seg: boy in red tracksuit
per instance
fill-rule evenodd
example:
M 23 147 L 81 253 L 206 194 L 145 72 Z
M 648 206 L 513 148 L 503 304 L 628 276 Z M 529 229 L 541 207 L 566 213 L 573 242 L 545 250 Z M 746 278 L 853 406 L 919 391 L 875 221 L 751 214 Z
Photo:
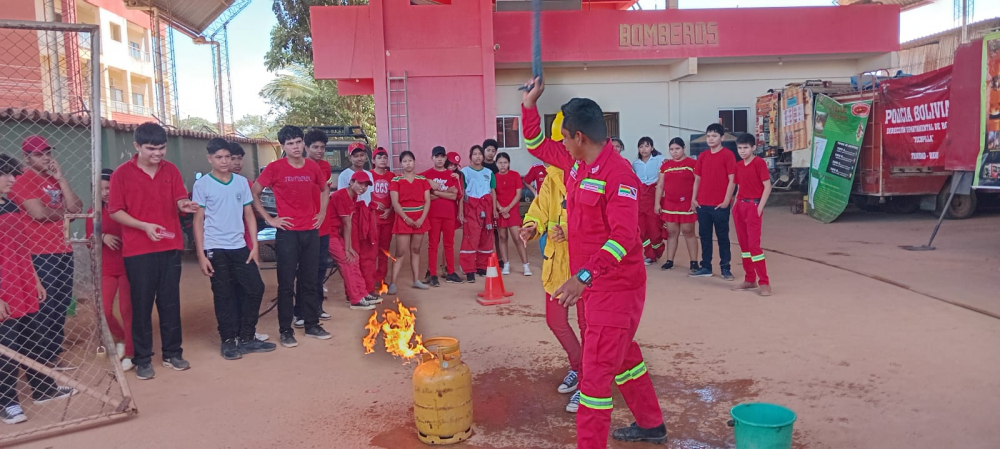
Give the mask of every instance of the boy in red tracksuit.
M 447 283 L 463 283 L 455 271 L 454 249 L 455 233 L 457 225 L 457 219 L 455 205 L 459 197 L 459 185 L 454 173 L 446 169 L 447 153 L 443 146 L 435 146 L 432 150 L 433 167 L 420 174 L 432 182 L 431 203 L 428 218 L 430 222 L 428 253 L 428 283 L 433 287 L 439 287 L 440 283 L 438 279 L 437 265 L 439 245 L 443 239 L 444 257 L 447 274 L 444 278 Z
M 378 290 L 372 293 L 378 293 L 385 282 L 385 278 L 388 273 L 388 263 L 393 235 L 392 228 L 395 221 L 395 217 L 390 198 L 389 185 L 395 175 L 389 168 L 389 158 L 388 153 L 383 147 L 377 147 L 373 154 L 374 168 L 370 171 L 373 179 L 372 194 L 372 203 L 375 208 L 377 221 L 376 225 L 378 234 L 377 241 L 378 251 L 376 255 L 376 264 L 374 280 L 375 285 Z
M 771 191 L 770 173 L 765 162 L 754 155 L 756 140 L 752 134 L 744 133 L 737 138 L 737 149 L 742 160 L 736 164 L 735 182 L 738 188 L 733 208 L 733 215 L 745 273 L 745 280 L 732 290 L 737 291 L 747 291 L 759 288 L 760 296 L 771 296 L 771 288 L 767 273 L 765 260 L 761 247 L 762 214 Z
M 536 78 L 525 86 L 522 103 L 523 131 L 528 152 L 543 161 L 566 171 L 567 211 L 571 278 L 551 295 L 565 306 L 583 306 L 586 325 L 583 348 L 583 375 L 580 385 L 580 406 L 577 416 L 577 448 L 605 448 L 611 421 L 612 397 L 612 380 L 617 384 L 636 420 L 631 426 L 614 430 L 612 437 L 620 441 L 664 443 L 668 437 L 661 410 L 639 346 L 633 339 L 640 320 L 645 300 L 646 276 L 638 223 L 638 180 L 627 161 L 616 152 L 609 139 L 601 108 L 593 100 L 576 98 L 563 105 L 562 143 L 546 139 L 540 127 L 541 121 L 535 105 L 545 87 L 541 78 Z M 586 298 L 577 303 L 586 290 Z
M 362 170 L 353 174 L 348 187 L 336 191 L 331 195 L 326 220 L 330 222 L 331 230 L 328 251 L 338 265 L 341 276 L 344 282 L 346 293 L 352 310 L 371 310 L 375 308 L 375 304 L 382 303 L 381 299 L 369 294 L 360 269 L 359 254 L 354 248 L 352 241 L 359 233 L 352 231 L 353 223 L 352 216 L 357 214 L 359 210 L 370 211 L 367 207 L 360 207 L 358 197 L 365 192 L 369 185 L 370 179 Z

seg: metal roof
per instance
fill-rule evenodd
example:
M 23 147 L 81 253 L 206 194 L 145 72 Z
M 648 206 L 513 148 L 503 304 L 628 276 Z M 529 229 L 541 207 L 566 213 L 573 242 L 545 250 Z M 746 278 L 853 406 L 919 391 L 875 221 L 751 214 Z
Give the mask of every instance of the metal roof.
M 847 6 L 861 4 L 875 4 L 898 5 L 904 11 L 933 3 L 934 0 L 837 0 L 837 3 L 841 6 Z
M 178 29 L 186 34 L 200 35 L 228 8 L 237 0 L 124 0 L 126 7 L 140 9 L 153 7 L 159 10 L 162 19 L 175 24 Z

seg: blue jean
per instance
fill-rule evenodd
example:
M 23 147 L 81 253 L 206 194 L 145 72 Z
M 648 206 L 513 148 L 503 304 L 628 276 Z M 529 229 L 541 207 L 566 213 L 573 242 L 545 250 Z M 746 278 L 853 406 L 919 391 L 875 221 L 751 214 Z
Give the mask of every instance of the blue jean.
M 712 269 L 713 247 L 712 233 L 713 229 L 719 246 L 719 265 L 722 270 L 730 270 L 731 252 L 729 233 L 730 208 L 721 209 L 714 206 L 698 206 L 697 212 L 699 227 L 699 234 L 702 250 L 701 268 Z

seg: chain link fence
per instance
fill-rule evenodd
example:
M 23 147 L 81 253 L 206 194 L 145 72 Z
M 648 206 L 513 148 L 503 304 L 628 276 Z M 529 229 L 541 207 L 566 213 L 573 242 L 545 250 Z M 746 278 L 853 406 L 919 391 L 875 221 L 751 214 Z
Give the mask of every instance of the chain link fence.
M 102 239 L 101 143 L 100 110 L 101 99 L 100 32 L 96 25 L 0 20 L 0 161 L 0 314 L 0 431 L 0 447 L 130 416 L 136 412 L 123 372 L 118 348 L 132 338 L 124 331 L 120 305 L 128 303 L 127 284 L 115 285 L 102 278 L 102 257 L 114 243 L 114 239 Z M 108 287 L 102 302 L 102 281 Z

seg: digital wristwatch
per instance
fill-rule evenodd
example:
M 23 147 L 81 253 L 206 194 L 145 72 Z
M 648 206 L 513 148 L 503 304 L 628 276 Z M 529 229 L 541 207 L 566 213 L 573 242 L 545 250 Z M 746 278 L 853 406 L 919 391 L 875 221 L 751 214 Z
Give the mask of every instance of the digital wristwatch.
M 593 278 L 591 272 L 585 269 L 580 269 L 575 276 L 576 279 L 589 287 L 592 286 L 592 282 Z

